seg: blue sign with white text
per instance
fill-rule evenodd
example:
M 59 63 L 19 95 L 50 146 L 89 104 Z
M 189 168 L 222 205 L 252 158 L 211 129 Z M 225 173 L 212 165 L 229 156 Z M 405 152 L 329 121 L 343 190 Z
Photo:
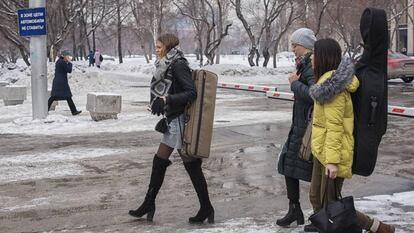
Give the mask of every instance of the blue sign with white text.
M 34 8 L 22 9 L 18 10 L 18 20 L 19 32 L 20 36 L 28 37 L 33 36 L 47 35 L 46 16 L 46 8 L 42 7 L 40 8 Z

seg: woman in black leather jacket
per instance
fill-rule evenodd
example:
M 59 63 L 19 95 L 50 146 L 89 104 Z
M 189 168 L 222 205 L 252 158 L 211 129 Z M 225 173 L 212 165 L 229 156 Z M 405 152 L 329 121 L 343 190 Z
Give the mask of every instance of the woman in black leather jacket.
M 178 47 L 179 43 L 178 38 L 172 34 L 164 34 L 159 37 L 156 42 L 156 51 L 158 58 L 155 64 L 156 68 L 151 83 L 151 112 L 155 115 L 165 115 L 165 122 L 163 135 L 157 152 L 154 157 L 151 177 L 149 187 L 143 203 L 138 209 L 129 211 L 130 216 L 141 217 L 147 213 L 147 220 L 152 221 L 155 210 L 155 200 L 159 190 L 162 185 L 167 167 L 172 164 L 169 158 L 175 149 L 180 150 L 182 147 L 182 136 L 185 122 L 184 117 L 184 110 L 187 105 L 196 99 L 196 91 L 192 77 L 192 73 L 187 61 Z M 206 181 L 201 166 L 203 160 L 181 156 L 184 166 L 190 177 L 200 202 L 200 209 L 194 217 L 189 218 L 189 223 L 199 223 L 204 222 L 207 218 L 209 223 L 214 223 L 214 209 L 210 201 Z

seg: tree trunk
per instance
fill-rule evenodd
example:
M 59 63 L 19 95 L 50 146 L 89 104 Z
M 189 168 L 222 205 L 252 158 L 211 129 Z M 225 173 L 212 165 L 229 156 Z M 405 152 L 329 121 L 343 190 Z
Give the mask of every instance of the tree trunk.
M 249 64 L 251 67 L 255 66 L 254 60 L 255 54 L 255 48 L 251 48 L 249 53 L 248 56 L 248 60 Z
M 76 61 L 78 60 L 76 44 L 76 35 L 75 31 L 76 27 L 75 23 L 73 24 L 72 39 L 72 44 L 73 44 L 72 46 L 73 60 Z
M 269 48 L 265 47 L 263 51 L 264 61 L 263 63 L 263 67 L 267 67 L 268 63 L 270 59 L 270 57 Z
M 270 48 L 271 42 L 271 28 L 270 30 L 271 25 L 269 22 L 267 25 L 266 23 L 266 28 L 265 43 L 264 47 L 262 51 L 262 53 L 264 57 L 263 67 L 267 67 L 268 63 L 270 59 L 269 46 Z
M 118 48 L 119 64 L 123 63 L 122 46 L 122 25 L 120 12 L 121 8 L 120 4 L 120 0 L 117 0 L 117 14 L 118 24 L 117 24 Z
M 92 33 L 92 44 L 93 52 L 97 51 L 96 50 L 96 41 L 95 30 L 94 26 L 95 28 L 94 21 L 94 1 L 96 0 L 91 0 L 92 9 L 91 10 L 91 26 L 93 30 Z
M 197 52 L 199 55 L 200 59 L 199 61 L 200 67 L 203 65 L 204 59 L 202 51 L 203 50 L 202 47 L 203 49 L 203 44 L 201 36 L 201 34 L 199 34 L 198 39 L 198 48 Z
M 256 56 L 256 66 L 259 66 L 260 54 L 258 49 L 255 50 Z
M 29 61 L 28 56 L 25 51 L 24 46 L 19 46 L 19 50 L 22 57 L 26 65 L 29 66 L 31 65 Z
M 282 36 L 279 36 L 276 40 L 274 45 L 273 52 L 273 68 L 277 68 L 277 59 L 278 47 L 281 40 Z
M 147 52 L 147 48 L 146 50 L 145 45 L 141 45 L 141 49 L 143 50 L 145 59 L 146 59 L 147 64 L 151 63 L 150 62 L 149 57 Z
M 148 41 L 148 50 L 149 60 L 153 61 L 152 60 L 154 47 L 154 42 L 152 39 Z
M 216 59 L 215 64 L 220 64 L 220 47 L 218 47 L 216 51 Z
M 248 56 L 248 60 L 249 64 L 251 67 L 255 66 L 254 59 L 256 51 L 256 39 L 252 32 L 251 26 L 249 25 L 247 21 L 244 17 L 242 12 L 241 1 L 242 0 L 236 0 L 235 4 L 236 12 L 237 16 L 242 23 L 244 28 L 248 35 L 250 40 L 251 46 L 251 48 Z

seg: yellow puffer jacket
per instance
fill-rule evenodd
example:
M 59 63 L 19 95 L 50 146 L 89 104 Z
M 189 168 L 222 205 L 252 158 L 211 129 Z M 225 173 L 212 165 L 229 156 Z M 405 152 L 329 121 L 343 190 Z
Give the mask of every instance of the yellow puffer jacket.
M 356 91 L 359 85 L 359 81 L 355 76 L 351 74 L 348 81 L 343 83 L 343 90 L 339 89 L 340 93 L 332 93 L 332 88 L 328 88 L 336 85 L 325 85 L 325 89 L 320 87 L 331 78 L 334 71 L 329 71 L 321 77 L 311 92 L 316 96 L 314 106 L 311 141 L 312 153 L 325 167 L 328 164 L 336 164 L 338 167 L 338 177 L 347 178 L 352 178 L 352 172 L 353 155 L 354 143 L 353 133 L 354 123 L 354 117 L 352 100 L 350 94 Z M 332 84 L 332 80 L 329 80 L 330 84 Z M 327 96 L 332 98 L 327 100 Z M 318 102 L 320 100 L 325 103 Z

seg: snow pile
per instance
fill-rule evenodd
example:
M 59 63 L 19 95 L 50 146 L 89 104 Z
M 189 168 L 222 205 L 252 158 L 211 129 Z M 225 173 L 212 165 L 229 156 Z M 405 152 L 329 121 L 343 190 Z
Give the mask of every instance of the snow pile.
M 287 73 L 294 70 L 294 64 L 293 53 L 289 52 L 282 52 L 278 54 L 277 59 L 278 68 L 272 68 L 273 64 L 272 58 L 269 62 L 268 68 L 260 67 L 250 67 L 248 64 L 247 57 L 240 55 L 222 55 L 220 59 L 220 64 L 216 64 L 207 66 L 200 67 L 199 64 L 194 55 L 186 55 L 186 57 L 189 62 L 192 69 L 196 69 L 203 68 L 224 76 L 242 76 L 246 77 L 257 76 L 269 76 L 278 74 L 281 72 Z M 125 58 L 123 64 L 118 64 L 118 61 L 104 61 L 101 66 L 101 69 L 105 71 L 111 71 L 128 72 L 139 73 L 148 75 L 152 75 L 154 68 L 154 60 L 147 63 L 144 57 Z M 262 65 L 263 59 L 259 59 L 259 64 Z
M 127 72 L 140 73 L 149 75 L 153 74 L 154 66 L 153 62 L 147 63 L 146 62 L 144 58 L 126 58 L 123 64 L 119 64 L 118 61 L 104 61 L 101 66 L 101 69 L 105 71 L 114 71 Z
M 214 72 L 220 76 L 220 75 L 225 76 L 237 76 L 241 77 L 262 76 L 271 76 L 278 75 L 282 73 L 286 74 L 292 71 L 291 67 L 276 68 L 252 67 L 247 66 L 238 64 L 214 64 L 216 65 L 206 66 L 201 68 Z
M 9 64 L 1 64 L 0 67 L 0 81 L 5 81 L 11 84 L 15 83 L 21 79 L 26 79 L 24 78 L 30 79 L 31 74 L 30 67 L 29 69 L 26 65 L 20 64 L 13 64 L 12 66 Z

